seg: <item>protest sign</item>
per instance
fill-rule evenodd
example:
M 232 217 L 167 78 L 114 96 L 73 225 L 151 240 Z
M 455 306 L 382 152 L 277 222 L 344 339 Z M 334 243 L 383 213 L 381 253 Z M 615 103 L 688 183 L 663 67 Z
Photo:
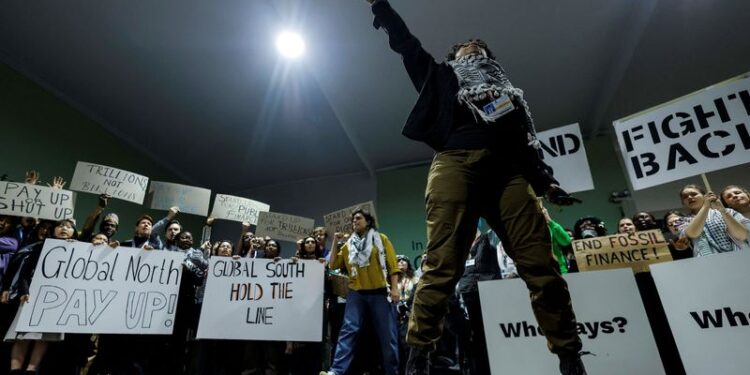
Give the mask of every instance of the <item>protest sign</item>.
M 74 193 L 68 190 L 58 189 L 43 186 L 4 181 L 0 181 L 0 214 L 23 217 L 31 217 L 56 221 L 73 217 L 74 211 Z
M 211 190 L 207 189 L 178 184 L 158 181 L 152 181 L 150 185 L 149 192 L 153 193 L 151 205 L 151 209 L 166 210 L 174 206 L 179 207 L 181 213 L 187 213 L 202 216 L 207 216 L 209 208 L 211 194 Z
M 614 122 L 620 149 L 633 189 L 638 190 L 700 174 L 750 162 L 750 77 L 744 75 L 707 88 Z
M 583 354 L 582 359 L 589 373 L 615 375 L 650 374 L 654 375 L 665 373 L 638 289 L 632 271 L 621 269 L 565 275 L 577 320 L 577 329 L 583 343 Z M 546 340 L 531 309 L 528 290 L 524 282 L 519 279 L 478 282 L 483 319 L 492 374 L 549 374 L 558 373 L 558 358 L 547 350 Z
M 105 245 L 97 246 L 87 243 L 48 239 L 44 244 L 30 287 L 30 302 L 24 305 L 17 330 L 23 332 L 107 333 L 130 334 L 171 334 L 174 322 L 184 254 L 177 252 L 145 250 L 121 247 L 114 249 Z
M 252 225 L 257 225 L 259 212 L 268 212 L 270 209 L 270 205 L 260 202 L 245 198 L 222 194 L 217 194 L 215 198 L 211 216 L 218 219 L 223 219 L 242 222 L 248 222 Z
M 750 299 L 747 294 L 750 289 L 750 281 L 747 270 L 750 263 L 750 252 L 739 251 L 676 261 L 652 266 L 651 274 L 654 280 L 686 372 L 690 374 L 711 374 L 734 375 L 747 374 L 750 367 L 750 358 L 747 354 L 747 345 L 750 341 Z
M 275 239 L 294 242 L 311 234 L 314 227 L 314 220 L 309 218 L 302 217 L 285 214 L 270 212 L 259 212 L 258 221 L 255 233 L 258 236 L 269 236 Z
M 320 341 L 322 337 L 323 287 L 324 265 L 315 260 L 300 260 L 294 263 L 290 260 L 272 261 L 274 260 L 244 258 L 236 260 L 228 257 L 212 257 L 209 261 L 209 271 L 204 299 L 197 334 L 198 338 L 213 339 L 267 340 L 276 341 Z
M 330 238 L 334 233 L 338 232 L 350 234 L 352 231 L 352 218 L 351 213 L 356 208 L 361 208 L 369 212 L 377 222 L 377 218 L 373 201 L 366 202 L 335 211 L 331 213 L 324 215 L 324 223 L 326 230 Z
M 72 180 L 70 182 L 70 190 L 95 194 L 107 194 L 115 198 L 139 204 L 143 203 L 149 181 L 148 177 L 131 172 L 107 166 L 80 161 L 78 161 L 76 167 Z
M 650 230 L 626 234 L 621 234 L 577 240 L 572 241 L 572 245 L 579 270 L 584 271 L 631 267 L 636 272 L 648 272 L 648 265 L 673 260 L 667 244 L 660 230 Z
M 553 169 L 555 178 L 559 181 L 561 187 L 571 193 L 595 189 L 581 134 L 579 124 L 576 123 L 537 133 L 541 148 L 541 154 L 543 161 Z

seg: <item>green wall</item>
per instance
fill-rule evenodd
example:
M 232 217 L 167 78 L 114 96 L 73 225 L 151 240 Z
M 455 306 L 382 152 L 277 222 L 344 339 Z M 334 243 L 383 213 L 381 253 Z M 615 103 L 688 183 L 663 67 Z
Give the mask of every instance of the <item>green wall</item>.
M 389 236 L 398 253 L 407 254 L 412 260 L 420 254 L 426 245 L 426 237 L 424 205 L 424 193 L 429 165 L 420 166 L 381 172 L 377 173 L 377 208 L 381 231 Z M 547 204 L 548 209 L 554 220 L 566 227 L 572 227 L 578 218 L 588 215 L 594 215 L 603 219 L 609 232 L 616 233 L 616 224 L 621 216 L 621 205 L 609 203 L 608 199 L 612 191 L 620 191 L 627 188 L 625 176 L 617 160 L 617 155 L 610 137 L 601 137 L 584 142 L 596 190 L 573 194 L 584 202 L 582 204 L 566 207 L 557 207 Z
M 58 175 L 69 181 L 72 177 L 77 160 L 81 160 L 108 165 L 142 174 L 156 180 L 182 182 L 167 171 L 156 166 L 153 160 L 148 160 L 141 154 L 106 131 L 102 127 L 5 64 L 0 64 L 0 128 L 2 132 L 3 145 L 0 149 L 0 175 L 7 174 L 10 181 L 23 181 L 26 170 L 36 169 L 41 175 L 41 180 L 45 183 Z M 107 211 L 117 212 L 120 217 L 120 229 L 116 237 L 119 241 L 133 236 L 134 221 L 142 214 L 147 213 L 158 219 L 165 215 L 164 211 L 146 210 L 143 206 L 119 200 L 111 200 Z M 80 228 L 89 212 L 98 202 L 95 194 L 77 193 L 75 217 Z M 190 215 L 181 215 L 178 219 L 199 238 L 203 219 Z

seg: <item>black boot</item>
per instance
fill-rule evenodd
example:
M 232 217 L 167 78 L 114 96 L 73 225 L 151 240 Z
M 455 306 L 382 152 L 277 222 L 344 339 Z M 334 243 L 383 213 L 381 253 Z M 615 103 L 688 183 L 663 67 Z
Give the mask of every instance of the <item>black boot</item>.
M 559 368 L 562 375 L 587 375 L 584 365 L 582 361 L 579 353 L 567 353 L 558 355 L 560 360 Z
M 406 366 L 406 375 L 429 375 L 429 352 L 423 349 L 411 348 L 409 356 Z

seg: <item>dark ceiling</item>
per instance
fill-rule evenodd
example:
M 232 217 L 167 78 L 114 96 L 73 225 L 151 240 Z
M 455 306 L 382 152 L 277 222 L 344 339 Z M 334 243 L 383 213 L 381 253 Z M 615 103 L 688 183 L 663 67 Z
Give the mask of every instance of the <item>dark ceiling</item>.
M 372 29 L 372 16 L 364 0 L 235 0 L 103 1 L 3 0 L 0 4 L 0 59 L 84 113 L 125 141 L 190 183 L 230 193 L 291 181 L 377 170 L 422 162 L 432 157 L 429 148 L 401 137 L 400 128 L 416 97 L 397 56 L 388 49 L 386 34 Z M 750 1 L 728 0 L 627 0 L 519 1 L 511 2 L 466 0 L 462 1 L 394 0 L 393 4 L 428 50 L 441 59 L 451 44 L 476 36 L 486 39 L 516 86 L 525 90 L 539 131 L 579 121 L 586 138 L 610 133 L 611 121 L 750 70 Z M 278 31 L 290 27 L 303 33 L 308 49 L 302 59 L 289 63 L 278 56 L 273 43 Z

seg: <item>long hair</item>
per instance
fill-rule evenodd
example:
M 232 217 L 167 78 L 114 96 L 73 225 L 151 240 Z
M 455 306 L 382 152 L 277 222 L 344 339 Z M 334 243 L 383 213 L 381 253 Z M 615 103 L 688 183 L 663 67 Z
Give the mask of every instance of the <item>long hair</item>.
M 303 238 L 301 246 L 297 250 L 295 256 L 301 259 L 318 259 L 323 257 L 323 253 L 322 249 L 318 246 L 316 238 L 312 236 L 307 236 Z M 309 240 L 313 240 L 316 244 L 314 252 L 310 254 L 305 251 L 305 243 Z

